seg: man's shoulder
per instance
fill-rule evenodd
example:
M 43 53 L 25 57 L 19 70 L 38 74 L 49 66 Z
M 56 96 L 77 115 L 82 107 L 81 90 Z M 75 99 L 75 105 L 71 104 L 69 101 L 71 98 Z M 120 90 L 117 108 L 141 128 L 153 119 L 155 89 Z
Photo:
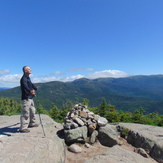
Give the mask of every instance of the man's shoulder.
M 27 79 L 27 76 L 25 75 L 23 75 L 20 80 L 21 81 L 23 81 Z
M 24 74 L 21 78 L 21 79 L 25 78 L 29 78 L 30 77 Z
M 20 80 L 21 80 L 26 76 L 23 75 Z

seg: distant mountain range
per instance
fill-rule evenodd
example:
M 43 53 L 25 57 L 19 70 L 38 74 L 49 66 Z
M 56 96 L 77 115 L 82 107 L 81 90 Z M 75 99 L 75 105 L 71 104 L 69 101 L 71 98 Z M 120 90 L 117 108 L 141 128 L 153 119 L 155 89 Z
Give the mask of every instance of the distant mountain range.
M 141 76 L 134 76 L 122 78 L 100 78 L 92 80 L 84 78 L 76 80 L 72 82 L 62 82 L 56 81 L 44 83 L 36 83 L 35 85 L 39 86 L 38 94 L 35 100 L 40 102 L 44 108 L 50 109 L 52 103 L 56 104 L 60 109 L 66 101 L 71 101 L 74 103 L 83 102 L 83 99 L 86 98 L 89 100 L 89 106 L 94 107 L 98 107 L 104 97 L 108 101 L 110 101 L 110 104 L 114 105 L 117 110 L 129 111 L 133 111 L 142 107 L 149 113 L 152 112 L 158 112 L 163 115 L 163 75 L 157 75 L 145 76 Z M 21 93 L 20 91 L 20 87 L 16 87 L 11 89 L 0 91 L 0 96 L 7 97 L 13 97 L 17 100 L 20 100 Z
M 6 90 L 11 88 L 5 87 L 0 87 L 0 91 Z

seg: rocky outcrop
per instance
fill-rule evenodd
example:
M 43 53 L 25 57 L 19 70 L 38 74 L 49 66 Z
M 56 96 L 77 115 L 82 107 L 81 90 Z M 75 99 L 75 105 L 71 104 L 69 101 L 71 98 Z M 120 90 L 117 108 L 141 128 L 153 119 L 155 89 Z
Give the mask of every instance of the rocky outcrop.
M 154 163 L 156 162 L 163 163 L 163 128 L 153 126 L 137 124 L 125 123 L 109 124 L 101 117 L 95 115 L 91 112 L 82 110 L 79 114 L 80 116 L 76 117 L 78 121 L 72 121 L 77 124 L 71 125 L 70 123 L 71 129 L 63 129 L 63 125 L 55 122 L 49 116 L 45 115 L 41 115 L 43 125 L 46 135 L 44 136 L 41 124 L 38 128 L 30 128 L 31 133 L 19 133 L 18 131 L 20 124 L 20 115 L 12 116 L 0 116 L 0 162 L 5 163 L 15 163 L 20 162 L 25 163 L 29 162 L 32 163 L 37 162 L 42 163 L 46 162 L 53 163 L 65 163 L 66 158 L 67 158 L 66 154 L 70 151 L 74 152 L 72 156 L 76 162 L 80 159 L 81 160 L 83 156 L 87 156 L 87 162 L 85 158 L 85 163 L 91 163 L 95 162 L 100 163 L 106 162 L 111 163 L 120 163 L 118 162 L 127 163 L 135 162 L 143 163 L 145 162 Z M 124 148 L 124 143 L 128 142 L 134 146 L 131 150 Z M 105 153 L 104 151 L 95 155 L 96 151 L 100 151 L 101 143 L 105 149 Z M 86 143 L 82 145 L 77 146 L 74 142 L 89 142 L 89 144 Z M 79 119 L 81 116 L 85 121 L 83 126 Z M 65 143 L 64 145 L 65 139 L 71 144 L 68 148 Z M 97 148 L 94 146 L 93 142 L 97 142 L 95 141 L 100 142 Z M 39 117 L 37 114 L 37 119 L 39 122 Z M 91 119 L 87 118 L 91 116 L 93 117 Z M 84 147 L 86 149 L 82 151 Z M 92 149 L 93 153 L 90 153 Z M 89 151 L 89 154 L 86 152 Z M 97 118 L 96 120 L 93 118 Z
M 157 139 L 156 136 L 150 134 L 153 133 L 153 129 L 157 129 L 156 127 L 149 126 L 145 125 L 135 124 L 124 123 L 112 124 L 108 124 L 106 119 L 89 111 L 86 106 L 81 104 L 76 104 L 68 113 L 65 119 L 64 128 L 65 138 L 66 144 L 70 143 L 71 144 L 80 142 L 85 143 L 89 142 L 91 144 L 95 143 L 97 140 L 103 145 L 109 147 L 113 147 L 112 151 L 113 149 L 118 150 L 120 154 L 125 152 L 125 150 L 121 150 L 123 149 L 117 147 L 116 145 L 123 145 L 123 140 L 122 142 L 121 136 L 125 138 L 129 144 L 132 144 L 135 148 L 130 156 L 134 158 L 135 156 L 133 155 L 137 154 L 142 157 L 147 158 L 150 156 L 156 160 L 161 163 L 163 162 L 163 142 L 161 138 L 160 138 L 163 133 L 159 135 L 159 139 Z M 127 156 L 128 155 L 126 151 L 126 158 Z M 158 128 L 158 129 L 159 130 L 163 128 Z M 137 162 L 142 162 L 138 160 Z
M 62 129 L 62 125 L 53 121 L 49 116 L 45 115 L 41 115 L 43 127 L 44 127 L 45 133 L 46 135 L 44 136 L 41 125 L 39 125 L 39 127 L 34 128 L 30 128 L 30 133 L 19 133 L 18 131 L 20 124 L 19 125 L 20 119 L 20 115 L 15 115 L 17 116 L 0 116 L 0 162 L 3 163 L 18 163 L 22 162 L 23 163 L 46 163 L 44 162 L 53 163 L 63 163 L 65 159 L 65 150 L 64 139 L 59 138 L 57 134 L 58 130 Z M 36 117 L 39 122 L 39 118 L 37 114 Z
M 134 147 L 138 148 L 142 148 L 149 153 L 150 156 L 154 159 L 160 163 L 163 163 L 163 129 L 162 127 L 158 127 L 154 126 L 137 124 L 127 123 L 119 123 L 117 126 L 118 131 L 122 132 L 124 130 L 128 131 L 126 132 L 127 136 L 126 138 L 128 143 L 132 144 Z
M 96 156 L 84 162 L 85 163 L 155 163 L 153 162 L 157 163 L 153 160 L 150 160 L 146 158 L 145 158 L 138 154 L 134 152 L 126 150 L 122 148 L 117 145 L 113 146 L 115 147 L 109 148 L 108 149 L 104 154 Z

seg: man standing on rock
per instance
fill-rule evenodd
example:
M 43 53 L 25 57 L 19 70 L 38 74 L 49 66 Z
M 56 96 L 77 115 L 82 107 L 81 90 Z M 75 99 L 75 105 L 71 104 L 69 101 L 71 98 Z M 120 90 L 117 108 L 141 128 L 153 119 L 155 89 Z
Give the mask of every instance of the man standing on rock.
M 35 90 L 37 90 L 37 88 L 31 81 L 29 75 L 30 75 L 32 70 L 31 69 L 29 66 L 24 66 L 23 69 L 23 73 L 24 73 L 20 81 L 21 88 L 22 94 L 21 98 L 22 102 L 22 112 L 20 118 L 20 123 L 21 123 L 20 127 L 19 132 L 23 133 L 27 133 L 31 131 L 27 128 L 30 127 L 38 127 L 38 124 L 36 124 L 35 111 L 36 110 L 34 104 L 33 98 L 35 95 Z

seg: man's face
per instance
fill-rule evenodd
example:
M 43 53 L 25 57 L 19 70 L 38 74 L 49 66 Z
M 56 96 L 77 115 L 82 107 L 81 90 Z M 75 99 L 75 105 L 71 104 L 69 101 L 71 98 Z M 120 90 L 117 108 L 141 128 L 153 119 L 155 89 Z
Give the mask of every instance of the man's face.
M 32 71 L 30 67 L 26 67 L 25 70 L 26 75 L 27 74 L 31 74 L 31 70 Z

